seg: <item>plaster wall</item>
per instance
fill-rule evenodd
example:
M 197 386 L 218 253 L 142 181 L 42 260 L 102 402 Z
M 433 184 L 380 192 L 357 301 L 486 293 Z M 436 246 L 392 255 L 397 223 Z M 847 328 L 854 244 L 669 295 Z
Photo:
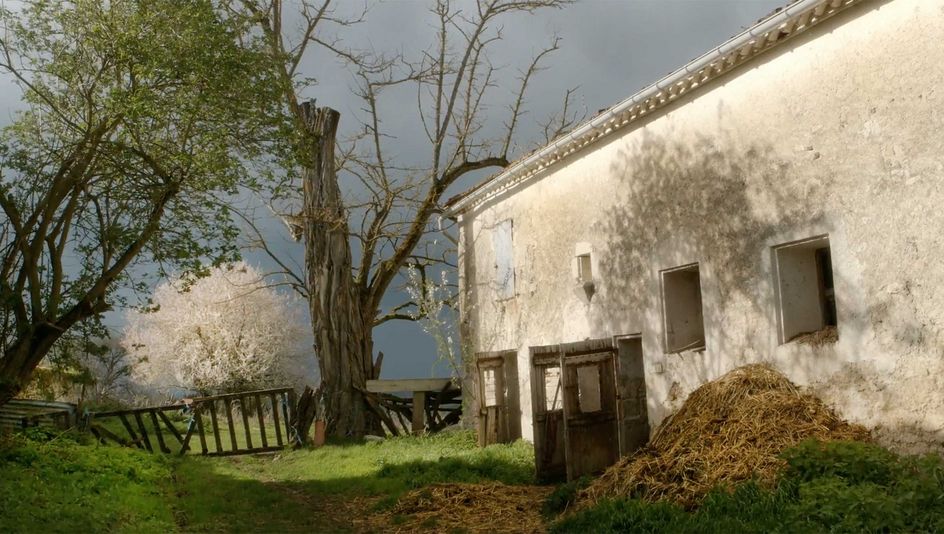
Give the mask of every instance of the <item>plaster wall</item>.
M 654 427 L 702 383 L 748 362 L 769 362 L 837 408 L 846 417 L 874 428 L 879 440 L 900 450 L 925 450 L 944 442 L 944 92 L 940 89 L 944 76 L 944 0 L 877 0 L 854 7 L 761 56 L 652 117 L 575 154 L 524 185 L 460 215 L 460 261 L 462 328 L 467 352 L 517 350 L 522 436 L 532 438 L 529 347 L 629 334 L 642 334 L 650 422 Z M 839 342 L 820 347 L 779 342 L 773 246 L 821 235 L 829 235 L 837 303 Z M 706 341 L 705 350 L 667 353 L 665 349 L 659 271 L 698 262 Z M 513 221 L 514 296 L 499 298 L 491 231 L 507 218 Z M 590 249 L 594 280 L 591 297 L 575 276 L 574 257 Z

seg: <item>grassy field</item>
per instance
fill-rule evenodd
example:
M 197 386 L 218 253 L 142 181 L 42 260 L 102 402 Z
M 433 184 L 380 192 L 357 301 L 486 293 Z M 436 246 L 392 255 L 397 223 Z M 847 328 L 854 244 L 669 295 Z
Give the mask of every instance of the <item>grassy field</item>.
M 338 443 L 315 449 L 261 455 L 220 458 L 171 457 L 113 446 L 101 446 L 67 435 L 46 441 L 44 436 L 18 437 L 0 445 L 0 532 L 69 532 L 84 531 L 147 532 L 275 532 L 347 531 L 355 527 L 352 520 L 394 503 L 402 492 L 436 482 L 481 482 L 495 480 L 510 484 L 529 484 L 533 477 L 533 452 L 528 443 L 478 448 L 471 432 L 454 432 L 421 438 L 405 437 L 374 443 Z
M 102 446 L 73 434 L 55 435 L 36 431 L 0 441 L 0 532 L 339 532 L 364 530 L 363 518 L 391 507 L 405 491 L 441 482 L 502 482 L 508 484 L 532 484 L 533 449 L 526 443 L 478 448 L 471 432 L 455 432 L 420 438 L 408 437 L 363 443 L 336 443 L 315 449 L 223 458 L 173 457 L 114 446 Z M 603 502 L 589 509 L 558 515 L 578 489 L 577 483 L 560 487 L 543 505 L 552 532 L 944 532 L 944 463 L 938 456 L 902 457 L 874 445 L 841 442 L 825 445 L 811 441 L 785 453 L 789 467 L 774 487 L 762 487 L 754 483 L 716 490 L 697 510 L 689 511 L 667 503 L 651 503 L 631 498 Z
M 71 435 L 57 436 L 33 430 L 29 435 L 5 439 L 0 445 L 0 532 L 167 532 L 176 530 L 173 478 L 174 463 L 166 456 L 146 454 L 130 449 L 92 445 Z

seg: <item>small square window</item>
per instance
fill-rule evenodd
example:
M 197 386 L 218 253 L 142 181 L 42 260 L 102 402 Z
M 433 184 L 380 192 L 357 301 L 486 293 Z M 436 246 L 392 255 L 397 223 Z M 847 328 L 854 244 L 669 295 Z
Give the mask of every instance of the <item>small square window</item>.
M 592 282 L 593 278 L 591 256 L 590 254 L 577 255 L 578 279 L 580 283 L 585 283 Z
M 495 369 L 485 369 L 483 373 L 484 383 L 484 405 L 487 407 L 498 405 L 496 392 L 497 382 Z
M 672 353 L 687 350 L 701 349 L 705 347 L 705 337 L 699 269 L 698 263 L 661 271 L 663 314 L 666 352 Z
M 544 367 L 545 411 L 553 411 L 562 409 L 563 405 L 563 399 L 561 387 L 561 378 L 560 367 Z
M 780 343 L 786 343 L 806 334 L 822 331 L 838 325 L 832 266 L 828 236 L 821 236 L 773 248 L 776 267 L 776 284 L 778 300 L 778 322 L 780 330 Z

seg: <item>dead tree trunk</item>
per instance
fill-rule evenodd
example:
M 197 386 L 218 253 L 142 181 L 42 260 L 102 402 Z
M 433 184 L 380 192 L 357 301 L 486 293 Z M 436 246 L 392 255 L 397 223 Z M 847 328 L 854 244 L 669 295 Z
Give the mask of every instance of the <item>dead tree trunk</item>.
M 302 109 L 306 138 L 304 142 L 306 163 L 303 173 L 305 260 L 310 309 L 325 403 L 326 431 L 328 435 L 358 437 L 379 428 L 379 422 L 367 404 L 363 394 L 366 389 L 366 380 L 373 378 L 374 366 L 372 359 L 372 329 L 374 310 L 363 308 L 358 290 L 352 276 L 352 259 L 347 221 L 336 173 L 334 153 L 336 133 L 340 114 L 331 108 L 316 108 L 313 103 L 304 103 Z

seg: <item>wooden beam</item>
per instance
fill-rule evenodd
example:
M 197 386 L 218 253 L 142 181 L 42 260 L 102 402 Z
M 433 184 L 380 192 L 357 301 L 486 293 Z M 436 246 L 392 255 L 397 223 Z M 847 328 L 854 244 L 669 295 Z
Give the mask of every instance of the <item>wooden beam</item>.
M 269 447 L 267 438 L 266 433 L 266 429 L 264 420 L 263 405 L 262 397 L 259 394 L 254 396 L 259 427 L 261 438 L 262 447 L 267 448 Z
M 421 435 L 425 429 L 425 405 L 426 391 L 414 391 L 413 396 L 412 430 L 414 435 Z
M 280 447 L 284 445 L 282 435 L 280 424 L 279 409 L 279 404 L 275 395 L 276 394 L 268 394 L 271 402 L 273 421 L 275 428 L 277 444 Z
M 243 422 L 247 448 L 252 449 L 253 447 L 250 424 L 249 423 L 249 417 L 246 399 L 249 397 L 241 397 L 238 399 L 239 403 L 239 410 L 240 410 Z
M 166 414 L 162 411 L 159 411 L 158 414 L 169 430 L 178 442 L 178 443 L 183 443 L 183 437 Z
M 164 453 L 170 453 L 171 451 L 167 446 L 163 438 L 163 434 L 161 430 L 161 426 L 155 411 L 149 411 L 150 417 L 152 422 L 160 450 Z
M 231 444 L 231 451 L 238 451 L 239 449 L 237 441 L 235 428 L 232 411 L 232 399 L 235 397 L 224 397 L 224 405 L 226 412 L 226 416 Z
M 446 388 L 450 384 L 452 384 L 452 380 L 448 378 L 435 378 L 431 379 L 404 379 L 382 380 L 368 380 L 366 387 L 367 391 L 375 393 L 386 393 L 409 392 L 425 391 L 438 392 Z M 448 389 L 459 389 L 453 383 L 453 387 Z
M 211 423 L 214 435 L 215 441 L 216 452 L 220 452 L 223 450 L 222 445 L 221 438 L 219 430 L 219 425 L 217 415 L 216 404 L 216 400 L 209 400 L 210 409 L 211 417 Z

